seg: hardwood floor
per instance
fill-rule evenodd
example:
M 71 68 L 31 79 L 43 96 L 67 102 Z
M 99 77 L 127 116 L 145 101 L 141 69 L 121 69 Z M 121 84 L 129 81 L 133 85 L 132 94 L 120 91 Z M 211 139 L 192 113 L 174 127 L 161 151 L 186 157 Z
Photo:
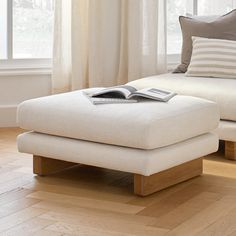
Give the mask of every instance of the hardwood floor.
M 0 133 L 0 235 L 31 235 L 42 236 L 53 235 L 106 236 L 129 235 L 156 236 L 169 235 L 189 236 L 194 235 L 209 236 L 236 236 L 236 161 L 225 160 L 220 153 L 204 158 L 204 175 L 144 198 L 133 196 L 133 179 L 131 174 L 85 166 L 77 166 L 61 173 L 46 177 L 39 177 L 32 174 L 32 156 L 18 153 L 16 147 L 16 136 L 22 131 L 14 128 L 8 129 L 1 128 Z

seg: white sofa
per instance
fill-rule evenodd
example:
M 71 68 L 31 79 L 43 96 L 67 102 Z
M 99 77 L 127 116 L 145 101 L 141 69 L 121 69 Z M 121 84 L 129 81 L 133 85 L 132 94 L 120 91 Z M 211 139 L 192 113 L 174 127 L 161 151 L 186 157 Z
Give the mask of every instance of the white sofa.
M 182 95 L 188 95 L 202 98 L 216 102 L 219 106 L 220 110 L 220 114 L 221 120 L 218 129 L 215 131 L 219 136 L 221 140 L 225 140 L 225 154 L 227 158 L 231 159 L 236 160 L 236 80 L 234 79 L 215 78 L 197 77 L 186 77 L 183 73 L 177 74 L 169 73 L 164 75 L 153 76 L 130 82 L 128 84 L 135 87 L 139 89 L 147 87 L 154 87 L 172 90 Z

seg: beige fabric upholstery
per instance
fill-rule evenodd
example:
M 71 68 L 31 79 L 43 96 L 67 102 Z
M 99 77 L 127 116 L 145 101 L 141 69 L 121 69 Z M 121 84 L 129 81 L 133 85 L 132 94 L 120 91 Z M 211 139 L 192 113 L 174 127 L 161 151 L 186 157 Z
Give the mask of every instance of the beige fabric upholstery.
M 229 141 L 236 142 L 236 122 L 232 121 L 221 120 L 219 126 L 214 132 L 214 133 L 218 134 L 220 139 L 223 140 Z
M 218 126 L 219 118 L 218 106 L 212 102 L 197 98 L 185 96 L 176 96 L 167 103 L 150 101 L 130 104 L 120 104 L 92 105 L 90 101 L 83 95 L 82 90 L 68 93 L 30 100 L 22 103 L 18 109 L 18 122 L 20 127 L 24 129 L 37 131 L 43 133 L 96 142 L 143 149 L 153 149 L 162 147 L 183 141 L 196 136 L 207 133 L 213 130 Z
M 18 137 L 18 147 L 19 151 L 36 155 L 42 156 L 84 164 L 101 167 L 133 173 L 141 174 L 147 176 L 178 165 L 214 152 L 218 149 L 218 139 L 217 135 L 209 134 L 205 134 L 167 147 L 151 150 L 143 150 L 96 143 L 72 139 L 37 133 L 24 133 Z
M 211 78 L 199 77 L 187 77 L 183 74 L 164 74 L 162 75 L 149 77 L 131 82 L 129 85 L 134 86 L 140 89 L 147 87 L 154 87 L 172 90 L 180 94 L 194 96 L 210 100 L 216 102 L 219 106 L 221 119 L 236 121 L 236 85 L 236 80 L 234 79 Z
M 215 77 L 220 78 L 229 78 L 236 79 L 236 41 L 216 39 L 212 39 L 197 37 L 192 37 L 193 41 L 193 50 L 190 64 L 186 73 L 186 76 Z

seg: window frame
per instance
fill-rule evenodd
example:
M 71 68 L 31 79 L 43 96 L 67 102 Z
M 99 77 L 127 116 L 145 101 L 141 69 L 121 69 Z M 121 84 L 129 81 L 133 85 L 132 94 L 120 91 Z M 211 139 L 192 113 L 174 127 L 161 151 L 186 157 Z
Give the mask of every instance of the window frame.
M 177 54 L 167 54 L 167 65 L 169 66 L 167 66 L 169 71 L 173 70 L 176 66 L 180 63 L 181 53 Z M 190 8 L 192 8 L 190 12 L 190 13 L 194 15 L 198 15 L 198 0 L 188 0 L 192 2 L 189 4 L 193 7 Z M 168 36 L 169 35 L 166 35 L 167 37 L 166 37 L 168 41 Z
M 13 58 L 13 0 L 7 0 L 7 30 L 6 34 L 7 50 L 7 58 L 5 59 L 0 59 L 0 75 L 3 74 L 12 74 L 9 72 L 14 71 L 13 74 L 17 73 L 19 70 L 22 74 L 22 71 L 33 71 L 33 72 L 42 70 L 44 74 L 45 73 L 51 73 L 52 63 L 52 58 Z

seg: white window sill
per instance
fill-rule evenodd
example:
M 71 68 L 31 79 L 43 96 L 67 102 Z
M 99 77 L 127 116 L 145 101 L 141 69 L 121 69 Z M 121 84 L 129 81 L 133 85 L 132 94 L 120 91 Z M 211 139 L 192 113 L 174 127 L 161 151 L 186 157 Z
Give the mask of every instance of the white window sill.
M 50 75 L 52 72 L 52 60 L 50 59 L 13 59 L 11 60 L 0 60 L 0 76 L 12 76 L 23 75 Z
M 25 68 L 19 69 L 20 68 L 16 69 L 0 69 L 0 77 L 5 76 L 15 76 L 32 75 L 51 75 L 52 73 L 52 72 L 51 68 Z

